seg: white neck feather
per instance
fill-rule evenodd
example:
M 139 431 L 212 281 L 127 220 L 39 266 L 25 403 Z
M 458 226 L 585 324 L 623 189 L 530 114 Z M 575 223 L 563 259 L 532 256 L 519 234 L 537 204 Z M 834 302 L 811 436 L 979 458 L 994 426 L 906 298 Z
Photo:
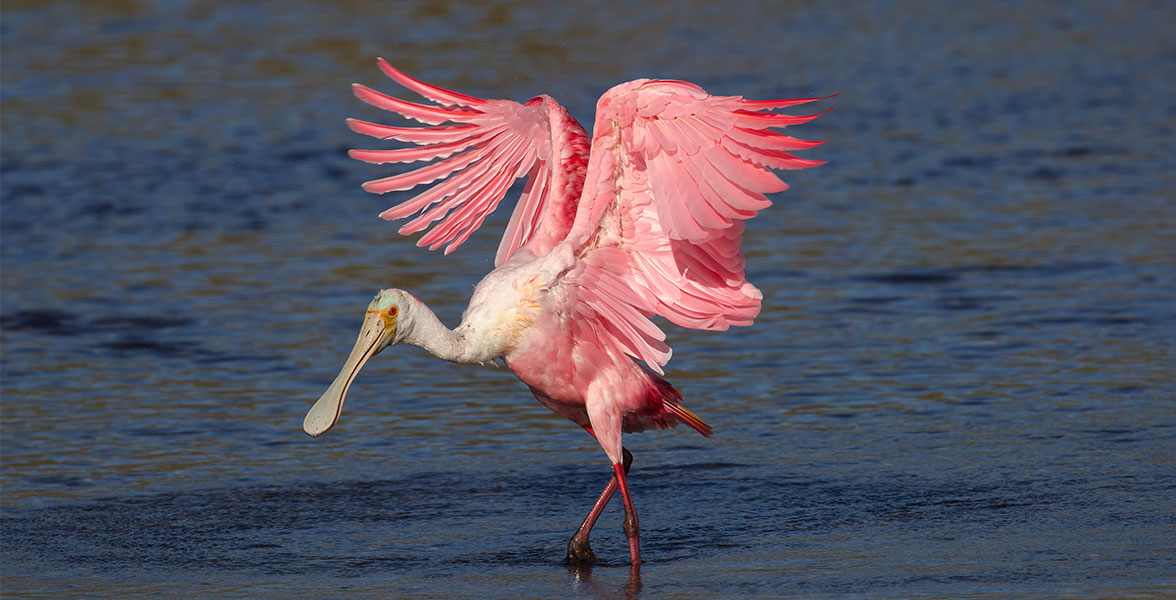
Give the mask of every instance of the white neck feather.
M 404 343 L 416 346 L 441 359 L 452 362 L 468 364 L 491 362 L 496 356 L 489 355 L 476 344 L 467 339 L 468 328 L 460 327 L 455 331 L 446 327 L 429 307 L 414 297 L 409 296 L 407 303 L 412 306 L 401 306 L 401 316 L 397 328 L 397 343 Z
M 402 306 L 400 318 L 397 324 L 397 342 L 416 346 L 441 359 L 453 362 L 466 362 L 461 360 L 463 341 L 457 333 L 445 327 L 431 309 L 422 302 L 413 297 L 409 297 L 408 302 L 412 306 Z

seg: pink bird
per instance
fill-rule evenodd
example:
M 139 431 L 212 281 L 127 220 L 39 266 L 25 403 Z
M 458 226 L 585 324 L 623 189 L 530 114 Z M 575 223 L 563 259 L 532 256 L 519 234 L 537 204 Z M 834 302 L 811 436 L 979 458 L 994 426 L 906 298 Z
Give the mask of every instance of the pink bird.
M 502 360 L 542 404 L 585 429 L 600 444 L 612 465 L 612 477 L 568 545 L 567 561 L 586 565 L 596 560 L 589 544 L 589 531 L 616 490 L 620 489 L 631 565 L 640 565 L 638 518 L 626 479 L 633 456 L 622 445 L 622 434 L 685 424 L 707 437 L 712 429 L 682 404 L 682 397 L 661 375 L 671 353 L 654 315 L 684 327 L 711 330 L 750 325 L 760 309 L 762 293 L 745 279 L 741 239 L 746 221 L 771 204 L 764 196 L 788 187 L 770 170 L 807 168 L 823 164 L 790 153 L 820 145 L 773 131 L 812 120 L 820 115 L 792 116 L 770 111 L 821 99 L 748 101 L 738 96 L 712 96 L 696 85 L 681 81 L 640 79 L 612 87 L 598 102 L 593 138 L 550 96 L 540 95 L 524 103 L 476 98 L 414 80 L 380 59 L 379 67 L 389 78 L 435 104 L 411 103 L 356 84 L 353 92 L 364 102 L 427 125 L 403 128 L 349 119 L 351 130 L 380 139 L 414 143 L 413 148 L 350 151 L 350 157 L 376 164 L 435 161 L 413 170 L 364 183 L 364 190 L 380 194 L 427 185 L 423 192 L 379 214 L 386 220 L 414 217 L 398 230 L 405 235 L 427 230 L 417 245 L 452 252 L 477 229 L 519 177 L 527 180 L 496 253 L 495 268 L 479 282 L 457 328 L 448 330 L 422 301 L 402 289 L 381 290 L 367 308 L 359 339 L 338 376 L 305 417 L 304 431 L 316 437 L 337 423 L 348 387 L 365 362 L 391 344 L 408 343 L 454 363 L 483 364 Z

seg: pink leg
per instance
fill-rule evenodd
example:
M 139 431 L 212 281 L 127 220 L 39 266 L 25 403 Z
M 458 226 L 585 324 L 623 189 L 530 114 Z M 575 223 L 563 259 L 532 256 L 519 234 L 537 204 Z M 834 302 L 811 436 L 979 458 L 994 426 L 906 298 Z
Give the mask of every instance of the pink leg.
M 614 466 L 615 478 L 619 484 L 624 504 L 625 514 L 623 527 L 629 543 L 631 565 L 635 567 L 641 564 L 639 545 L 639 530 L 637 513 L 629 492 L 625 476 L 627 469 L 617 462 Z
M 592 528 L 618 488 L 617 479 L 615 473 L 598 498 L 573 537 L 569 542 L 565 562 L 574 565 L 589 565 L 595 562 L 596 558 L 589 544 L 589 536 Z M 624 464 L 623 470 L 626 475 L 629 470 L 633 460 L 632 455 L 628 450 L 622 448 Z M 591 427 L 585 427 L 586 431 L 595 438 L 595 435 Z
M 566 562 L 570 564 L 591 564 L 595 562 L 596 558 L 589 544 L 590 531 L 618 487 L 616 478 L 614 475 L 610 480 L 575 534 L 568 544 Z
M 589 537 L 591 529 L 618 488 L 617 478 L 614 474 L 594 504 L 592 508 L 571 540 L 569 541 L 567 555 L 565 560 L 568 564 L 581 565 L 591 564 L 595 562 L 595 556 L 589 545 Z M 626 449 L 622 449 L 624 454 L 624 471 L 627 475 L 633 461 L 632 454 Z

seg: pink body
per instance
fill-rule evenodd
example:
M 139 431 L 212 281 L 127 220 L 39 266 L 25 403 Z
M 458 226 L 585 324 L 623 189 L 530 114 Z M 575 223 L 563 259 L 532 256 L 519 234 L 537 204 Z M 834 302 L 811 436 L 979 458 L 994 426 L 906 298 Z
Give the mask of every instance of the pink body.
M 417 245 L 454 250 L 483 222 L 518 177 L 529 177 L 495 256 L 497 269 L 479 284 L 458 332 L 485 345 L 485 351 L 464 355 L 471 361 L 500 357 L 545 406 L 593 432 L 614 464 L 621 460 L 621 433 L 685 423 L 707 436 L 711 428 L 681 406 L 681 397 L 659 374 L 671 355 L 661 330 L 649 320 L 656 314 L 685 327 L 718 330 L 750 324 L 759 311 L 761 295 L 746 279 L 740 243 L 745 221 L 770 204 L 764 195 L 787 187 L 770 169 L 806 168 L 820 164 L 788 153 L 818 145 L 771 130 L 815 119 L 769 112 L 813 100 L 748 101 L 736 96 L 711 96 L 693 83 L 643 79 L 615 86 L 599 100 L 593 139 L 555 100 L 543 95 L 524 103 L 476 98 L 415 81 L 381 60 L 381 69 L 396 82 L 438 104 L 415 104 L 356 85 L 356 95 L 367 103 L 429 125 L 410 129 L 349 120 L 355 132 L 419 145 L 408 149 L 351 151 L 354 158 L 377 163 L 436 160 L 424 167 L 365 183 L 365 190 L 381 193 L 431 184 L 424 192 L 380 214 L 385 219 L 413 218 L 399 230 L 406 234 L 427 230 Z
M 736 96 L 711 96 L 693 83 L 640 79 L 613 87 L 599 100 L 592 139 L 550 96 L 539 96 L 524 103 L 480 99 L 415 81 L 381 60 L 380 67 L 389 77 L 436 104 L 415 104 L 356 85 L 355 94 L 365 102 L 427 125 L 403 127 L 348 120 L 353 131 L 417 145 L 411 148 L 351 151 L 353 158 L 375 163 L 431 162 L 418 168 L 365 183 L 363 188 L 377 194 L 428 186 L 423 192 L 381 213 L 384 219 L 412 218 L 399 230 L 404 234 L 423 232 L 418 244 L 451 253 L 477 229 L 519 177 L 527 180 L 496 253 L 495 268 L 477 284 L 460 324 L 451 331 L 414 295 L 399 289 L 381 290 L 369 304 L 357 343 L 334 381 L 308 412 L 302 428 L 317 437 L 337 423 L 348 388 L 365 361 L 394 343 L 415 345 L 440 358 L 462 364 L 504 360 L 541 403 L 584 428 L 597 439 L 612 463 L 613 476 L 569 543 L 567 560 L 574 565 L 595 561 L 587 538 L 611 495 L 620 490 L 625 507 L 624 527 L 633 568 L 640 564 L 638 516 L 625 479 L 633 456 L 622 446 L 622 433 L 685 424 L 706 436 L 712 429 L 682 405 L 682 396 L 660 375 L 671 354 L 663 332 L 650 320 L 657 316 L 684 327 L 713 330 L 751 324 L 760 309 L 761 293 L 745 279 L 741 240 L 745 221 L 770 205 L 765 195 L 788 187 L 771 170 L 804 168 L 822 164 L 789 154 L 818 144 L 772 131 L 813 119 L 770 112 L 814 100 L 748 101 Z

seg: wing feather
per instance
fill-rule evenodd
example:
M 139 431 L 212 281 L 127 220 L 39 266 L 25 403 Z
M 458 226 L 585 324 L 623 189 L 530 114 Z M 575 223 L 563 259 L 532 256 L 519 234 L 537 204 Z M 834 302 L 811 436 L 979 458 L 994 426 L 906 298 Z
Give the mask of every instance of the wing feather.
M 441 183 L 407 201 L 383 211 L 379 216 L 387 221 L 407 217 L 456 194 L 460 194 L 475 182 L 480 180 L 493 163 L 489 161 L 480 161 L 446 179 Z M 436 213 L 429 211 L 402 226 L 399 231 L 403 236 L 423 230 L 453 207 L 449 206 Z
M 408 171 L 366 182 L 363 189 L 380 194 L 430 186 L 379 215 L 387 220 L 413 217 L 398 230 L 404 235 L 424 231 L 417 244 L 451 253 L 476 231 L 519 177 L 527 180 L 501 240 L 494 264 L 507 262 L 519 248 L 529 247 L 533 256 L 545 255 L 563 242 L 578 259 L 557 284 L 575 336 L 616 356 L 629 355 L 659 372 L 672 355 L 662 332 L 650 319 L 659 315 L 680 326 L 716 330 L 752 324 L 763 296 L 746 278 L 741 242 L 745 221 L 772 204 L 765 195 L 788 188 L 772 169 L 800 169 L 824 164 L 792 154 L 822 144 L 785 135 L 777 130 L 811 121 L 821 114 L 794 116 L 771 111 L 821 99 L 751 101 L 735 96 L 712 96 L 693 83 L 639 79 L 613 88 L 599 100 L 590 158 L 586 134 L 562 107 L 544 95 L 523 103 L 477 98 L 414 80 L 381 59 L 378 66 L 388 77 L 434 104 L 417 104 L 359 85 L 352 87 L 359 100 L 426 125 L 405 128 L 350 119 L 347 126 L 359 134 L 416 145 L 408 148 L 352 150 L 351 157 L 374 164 L 428 162 Z
M 520 248 L 538 226 L 547 204 L 546 189 L 550 173 L 548 167 L 543 162 L 536 162 L 527 178 L 526 185 L 505 232 L 496 255 L 496 263 L 504 262 L 514 248 Z
M 447 158 L 455 153 L 465 150 L 479 142 L 485 136 L 479 135 L 448 143 L 443 143 L 420 147 L 392 150 L 369 150 L 353 149 L 348 152 L 349 157 L 366 162 L 376 164 L 405 163 L 443 158 Z
M 460 154 L 415 170 L 402 174 L 365 182 L 362 186 L 364 190 L 373 193 L 381 194 L 393 191 L 408 190 L 418 185 L 431 183 L 439 179 L 443 179 L 467 167 L 482 158 L 482 152 L 473 151 Z
M 413 217 L 398 230 L 404 235 L 429 230 L 417 242 L 434 250 L 444 246 L 446 255 L 462 245 L 496 208 L 516 179 L 530 178 L 509 222 L 496 258 L 496 265 L 506 261 L 522 246 L 535 242 L 537 253 L 544 253 L 564 238 L 575 213 L 583 170 L 587 160 L 586 134 L 562 107 L 544 95 L 524 103 L 481 99 L 412 79 L 380 58 L 378 67 L 391 79 L 435 104 L 417 104 L 357 84 L 352 87 L 359 100 L 428 126 L 400 127 L 350 119 L 347 124 L 355 132 L 381 139 L 410 143 L 415 147 L 350 151 L 350 157 L 375 164 L 429 162 L 411 170 L 366 182 L 363 189 L 378 194 L 408 190 L 421 185 L 432 185 L 413 197 L 380 213 L 387 220 Z
M 408 76 L 394 67 L 381 57 L 376 61 L 382 72 L 405 88 L 415 92 L 424 97 L 444 105 L 460 105 L 470 107 L 476 107 L 484 105 L 488 101 L 428 84 L 415 79 Z
M 353 91 L 355 96 L 366 103 L 381 109 L 400 114 L 405 117 L 432 125 L 437 125 L 448 121 L 469 122 L 481 112 L 475 110 L 455 108 L 441 108 L 418 104 L 402 100 L 398 98 L 384 94 L 360 84 L 353 84 Z
M 470 234 L 480 226 L 482 222 L 497 206 L 514 180 L 523 175 L 534 161 L 533 152 L 528 153 L 525 148 L 519 148 L 498 163 L 503 169 L 495 174 L 488 184 L 474 192 L 462 207 L 453 212 L 428 234 L 420 239 L 418 245 L 423 246 L 428 245 L 432 251 L 449 242 L 444 254 L 449 254 L 468 238 Z
M 461 124 L 425 128 L 417 127 L 397 127 L 367 122 L 357 119 L 350 118 L 346 120 L 350 129 L 358 133 L 383 140 L 394 140 L 425 145 L 456 141 L 467 138 L 470 133 L 479 129 L 477 125 L 469 124 Z
M 823 143 L 793 138 L 774 130 L 810 121 L 820 115 L 787 115 L 770 111 L 820 99 L 754 101 L 707 94 L 702 88 L 685 82 L 640 80 L 614 87 L 599 100 L 585 187 L 577 216 L 567 240 L 580 251 L 582 266 L 569 274 L 565 283 L 583 291 L 580 303 L 571 307 L 583 331 L 597 337 L 604 346 L 644 361 L 659 374 L 670 354 L 651 319 L 656 314 L 684 327 L 719 330 L 751 323 L 759 312 L 762 293 L 746 280 L 741 241 L 745 221 L 772 204 L 765 195 L 789 187 L 771 170 L 806 168 L 824 163 L 790 154 Z

